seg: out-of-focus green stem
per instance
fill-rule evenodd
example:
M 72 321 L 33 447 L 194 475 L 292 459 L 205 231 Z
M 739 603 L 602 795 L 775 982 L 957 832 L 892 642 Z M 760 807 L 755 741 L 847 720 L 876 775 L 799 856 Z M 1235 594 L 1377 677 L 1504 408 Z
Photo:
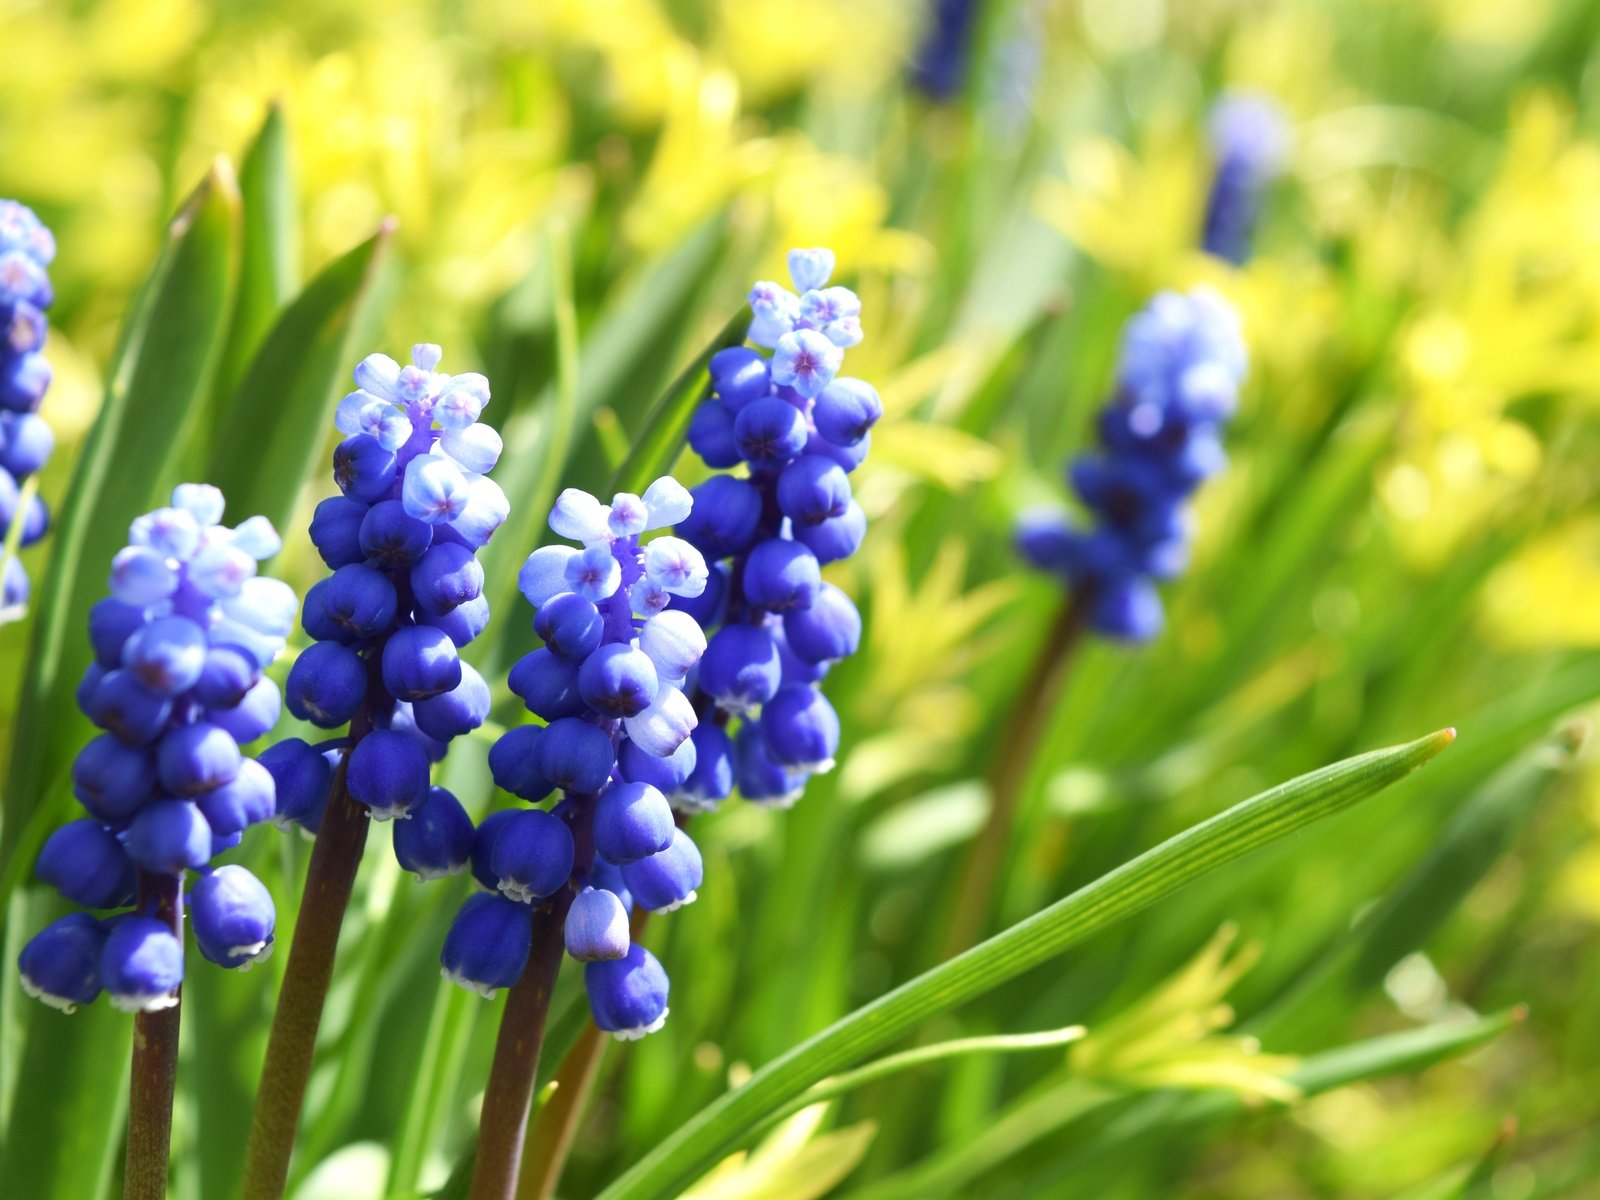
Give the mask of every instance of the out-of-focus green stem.
M 993 906 L 994 891 L 1009 848 L 1022 791 L 1026 786 L 1044 729 L 1048 725 L 1074 653 L 1081 640 L 1085 616 L 1081 602 L 1076 595 L 1059 612 L 1005 721 L 1000 741 L 989 768 L 991 807 L 987 819 L 967 852 L 953 896 L 940 959 L 948 959 L 972 946 L 984 935 Z
M 997 1054 L 1060 1047 L 1083 1038 L 1087 1031 L 1081 1024 L 1060 1029 L 1028 1034 L 979 1036 L 921 1046 L 880 1059 L 822 1082 L 775 1112 L 768 1123 L 776 1123 L 812 1105 L 841 1096 L 877 1080 L 919 1066 L 949 1058 L 972 1054 Z

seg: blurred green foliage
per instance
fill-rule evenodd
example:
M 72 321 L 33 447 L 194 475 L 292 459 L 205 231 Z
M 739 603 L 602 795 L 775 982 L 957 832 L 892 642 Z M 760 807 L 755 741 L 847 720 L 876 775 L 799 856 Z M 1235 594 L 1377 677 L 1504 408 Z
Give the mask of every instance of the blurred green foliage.
M 605 1058 L 560 1194 L 590 1196 L 762 1065 L 934 965 L 962 853 L 987 813 L 986 762 L 1061 595 L 1021 570 L 1006 541 L 1016 510 L 1060 493 L 1059 462 L 1089 439 L 1123 321 L 1154 289 L 1209 281 L 1241 307 L 1254 364 L 1226 475 L 1203 491 L 1196 568 L 1169 591 L 1170 630 L 1149 650 L 1087 645 L 1047 716 L 988 932 L 1008 927 L 1241 798 L 1334 760 L 1454 724 L 1459 744 L 1393 792 L 1238 863 L 916 1029 L 916 1045 L 1084 1024 L 1088 1037 L 1064 1051 L 959 1056 L 884 1076 L 764 1133 L 691 1196 L 1553 1196 L 1593 1194 L 1600 1118 L 1600 779 L 1582 750 L 1586 714 L 1600 699 L 1600 245 L 1599 6 L 1584 0 L 1126 3 L 1006 0 L 984 5 L 967 86 L 955 103 L 934 106 L 899 83 L 922 15 L 914 3 L 750 0 L 107 2 L 4 4 L 8 69 L 0 79 L 0 192 L 36 206 L 60 238 L 48 416 L 64 443 L 42 479 L 57 528 L 25 556 L 38 596 L 29 623 L 0 628 L 0 711 L 8 731 L 0 828 L 0 1179 L 19 1196 L 93 1200 L 115 1190 L 128 1023 L 103 1007 L 66 1017 L 25 1001 L 13 975 L 17 949 L 56 903 L 30 884 L 32 850 L 72 806 L 65 769 L 84 731 L 70 693 L 88 654 L 82 620 L 129 519 L 185 478 L 206 478 L 286 529 L 276 572 L 302 589 L 321 572 L 303 527 L 327 480 L 332 404 L 359 354 L 430 339 L 490 374 L 513 515 L 485 555 L 497 632 L 472 648 L 491 681 L 532 639 L 513 579 L 557 487 L 633 476 L 632 445 L 670 456 L 672 431 L 649 414 L 729 321 L 789 245 L 829 244 L 863 297 L 868 340 L 851 358 L 888 406 L 858 492 L 874 523 L 862 556 L 843 569 L 868 621 L 864 650 L 829 679 L 847 733 L 840 765 L 787 814 L 736 803 L 695 825 L 709 864 L 699 903 L 648 936 L 674 979 L 667 1029 Z M 413 886 L 375 832 L 348 921 L 294 1172 L 301 1198 L 407 1196 L 442 1183 L 469 1140 L 499 1010 L 440 984 L 435 954 L 466 882 Z M 248 976 L 194 971 L 186 996 L 173 1186 L 177 1200 L 232 1194 L 283 954 Z M 1200 127 L 1209 101 L 1230 86 L 1269 90 L 1295 118 L 1297 150 L 1249 267 L 1234 271 L 1193 251 L 1209 166 Z M 308 846 L 263 830 L 243 848 L 291 928 Z M 495 803 L 478 739 L 465 741 L 442 772 L 476 815 Z M 582 990 L 562 980 L 551 1047 L 577 1039 Z

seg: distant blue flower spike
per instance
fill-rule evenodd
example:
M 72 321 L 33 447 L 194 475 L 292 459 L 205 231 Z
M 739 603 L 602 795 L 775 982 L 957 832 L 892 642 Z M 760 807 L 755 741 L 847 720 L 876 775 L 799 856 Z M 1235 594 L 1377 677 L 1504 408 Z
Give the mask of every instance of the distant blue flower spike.
M 926 25 L 912 60 L 909 76 L 911 84 L 931 100 L 945 102 L 954 99 L 964 87 L 969 69 L 978 14 L 976 0 L 928 0 Z
M 52 234 L 29 208 L 14 200 L 0 201 L 0 546 L 7 542 L 13 523 L 22 522 L 20 545 L 28 547 L 46 536 L 50 516 L 40 498 L 23 491 L 27 480 L 44 466 L 54 448 L 54 435 L 37 413 L 53 376 L 42 351 L 48 332 L 47 312 L 54 298 L 47 270 L 56 250 Z M 20 618 L 25 613 L 30 587 L 25 569 L 15 557 L 0 550 L 0 624 Z
M 1163 625 L 1162 604 L 1153 581 L 1173 578 L 1186 567 L 1194 528 L 1188 501 L 1201 482 L 1224 466 L 1222 427 L 1235 410 L 1248 359 L 1235 313 L 1219 295 L 1202 287 L 1188 294 L 1161 293 L 1129 321 L 1123 332 L 1114 396 L 1099 415 L 1099 449 L 1079 455 L 1069 466 L 1068 478 L 1094 523 L 1081 526 L 1058 508 L 1035 508 L 1020 515 L 1014 532 L 1018 551 L 1033 567 L 1060 576 L 1074 588 L 1089 628 L 1114 639 L 1141 643 L 1157 637 Z
M 232 529 L 222 526 L 223 497 L 208 485 L 183 485 L 174 490 L 171 506 L 135 519 L 128 546 L 113 558 L 110 598 L 92 608 L 88 632 L 96 658 L 77 693 L 85 713 L 106 732 L 86 744 L 73 764 L 73 791 L 90 816 L 62 827 L 46 841 L 37 861 L 38 876 L 71 900 L 90 908 L 133 910 L 53 925 L 27 945 L 20 960 L 25 988 L 51 1003 L 87 1003 L 104 987 L 117 1007 L 148 1011 L 170 1006 L 183 972 L 183 945 L 150 904 L 138 899 L 166 889 L 137 887 L 138 872 L 152 883 L 164 875 L 176 896 L 187 871 L 199 872 L 193 923 L 202 955 L 228 968 L 246 965 L 269 948 L 274 918 L 269 894 L 242 866 L 210 867 L 215 855 L 237 843 L 247 827 L 272 819 L 278 808 L 278 777 L 272 765 L 242 756 L 239 743 L 260 737 L 278 719 L 278 687 L 263 673 L 283 648 L 296 600 L 285 584 L 256 574 L 257 562 L 277 553 L 281 542 L 269 523 L 257 516 Z M 91 942 L 100 947 L 92 971 L 84 957 Z
M 1208 123 L 1215 170 L 1204 216 L 1202 247 L 1207 251 L 1239 266 L 1248 260 L 1268 187 L 1284 169 L 1293 139 L 1284 111 L 1270 96 L 1238 91 L 1222 97 L 1212 108 Z

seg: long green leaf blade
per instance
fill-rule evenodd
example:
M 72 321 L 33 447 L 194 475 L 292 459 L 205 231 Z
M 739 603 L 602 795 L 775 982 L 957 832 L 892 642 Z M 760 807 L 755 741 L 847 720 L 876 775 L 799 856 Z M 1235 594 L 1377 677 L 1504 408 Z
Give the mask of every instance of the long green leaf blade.
M 366 335 L 375 319 L 385 291 L 379 284 L 395 226 L 387 221 L 375 235 L 326 267 L 278 318 L 248 369 L 221 420 L 211 466 L 211 480 L 225 491 L 234 520 L 261 513 L 280 526 L 289 516 L 308 475 L 326 469 L 317 452 L 331 427 L 331 403 L 341 380 L 348 378 L 357 339 Z
M 281 310 L 300 289 L 300 235 L 297 194 L 292 165 L 287 125 L 280 103 L 271 103 L 259 132 L 242 159 L 239 177 L 243 233 L 238 297 L 222 364 L 218 371 L 217 395 L 232 396 Z
M 1427 852 L 1406 875 L 1345 934 L 1272 1008 L 1250 1023 L 1252 1031 L 1273 1047 L 1307 1047 L 1325 1030 L 1327 1012 L 1347 1013 L 1362 995 L 1379 986 L 1388 971 L 1406 955 L 1423 946 L 1506 851 L 1551 786 L 1571 764 L 1582 740 L 1569 728 L 1533 746 L 1490 777 L 1459 806 Z
M 923 1019 L 956 1006 L 1049 959 L 1085 937 L 1152 904 L 1199 877 L 1379 791 L 1437 755 L 1454 740 L 1454 730 L 1445 730 L 1411 743 L 1358 756 L 1289 781 L 1185 831 L 1009 929 L 868 1004 L 762 1068 L 742 1086 L 710 1104 L 603 1192 L 606 1200 L 672 1196 L 707 1169 L 773 1111 L 820 1080 L 861 1060 L 865 1055 L 915 1028 Z

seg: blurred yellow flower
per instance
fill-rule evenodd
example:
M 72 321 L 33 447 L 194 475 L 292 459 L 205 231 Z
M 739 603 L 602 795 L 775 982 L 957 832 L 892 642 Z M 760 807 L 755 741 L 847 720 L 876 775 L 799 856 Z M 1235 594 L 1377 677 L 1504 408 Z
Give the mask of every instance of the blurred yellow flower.
M 1600 191 L 1600 145 L 1572 139 L 1572 117 L 1565 107 L 1548 94 L 1536 94 L 1517 107 L 1496 174 L 1455 237 L 1455 254 L 1424 278 L 1417 309 L 1398 335 L 1397 363 L 1408 414 L 1399 455 L 1384 470 L 1379 490 L 1403 551 L 1413 560 L 1429 565 L 1443 560 L 1463 537 L 1481 528 L 1503 502 L 1522 496 L 1539 471 L 1544 453 L 1534 434 L 1506 411 L 1516 401 L 1537 396 L 1590 403 L 1600 396 L 1600 214 L 1592 200 Z
M 1497 642 L 1510 648 L 1539 649 L 1574 646 L 1600 646 L 1600 515 L 1574 519 L 1525 545 L 1490 577 L 1481 597 L 1481 625 Z
M 398 215 L 400 241 L 413 265 L 405 280 L 409 295 L 431 297 L 430 321 L 439 340 L 454 337 L 452 307 L 486 302 L 522 278 L 535 258 L 539 224 L 553 211 L 576 208 L 587 194 L 586 169 L 562 164 L 566 113 L 552 78 L 533 70 L 521 83 L 531 92 L 533 119 L 518 124 L 501 94 L 479 87 L 470 63 L 447 53 L 398 19 L 344 49 L 316 56 L 288 32 L 206 52 L 188 153 L 194 159 L 247 145 L 269 101 L 281 101 L 291 130 L 295 165 L 306 200 L 306 254 L 314 267 L 369 235 L 386 214 Z M 406 86 L 394 86 L 395 63 L 407 62 Z
M 712 47 L 719 60 L 736 72 L 748 95 L 760 102 L 805 86 L 844 86 L 857 94 L 879 86 L 904 62 L 916 7 L 884 0 L 813 0 L 800 11 L 788 0 L 722 0 L 717 4 Z
M 890 205 L 887 192 L 865 163 L 820 152 L 804 135 L 791 131 L 775 136 L 748 135 L 742 126 L 742 88 L 732 71 L 707 65 L 690 51 L 676 58 L 668 73 L 670 95 L 655 150 L 635 198 L 624 215 L 623 232 L 633 244 L 657 253 L 676 243 L 697 224 L 732 203 L 738 226 L 759 232 L 761 275 L 783 278 L 783 253 L 795 246 L 827 245 L 850 271 L 923 274 L 931 270 L 933 252 L 924 238 L 884 227 Z
M 1190 130 L 1164 118 L 1153 121 L 1137 153 L 1101 135 L 1082 138 L 1067 151 L 1065 178 L 1045 182 L 1039 189 L 1036 207 L 1043 218 L 1058 228 L 1077 248 L 1106 267 L 1127 276 L 1145 290 L 1156 290 L 1192 267 L 1205 185 L 1201 169 L 1204 158 Z
M 681 1200 L 812 1200 L 831 1193 L 863 1158 L 876 1133 L 877 1125 L 869 1120 L 823 1133 L 822 1124 L 829 1106 L 823 1103 L 806 1107 L 779 1124 L 755 1148 L 730 1155 L 682 1195 Z

